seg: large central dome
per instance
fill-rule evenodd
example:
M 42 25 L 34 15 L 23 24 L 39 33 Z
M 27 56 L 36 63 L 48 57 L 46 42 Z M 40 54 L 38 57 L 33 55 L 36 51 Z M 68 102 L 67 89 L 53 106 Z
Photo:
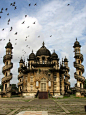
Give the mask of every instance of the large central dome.
M 44 42 L 43 41 L 43 46 L 37 51 L 36 56 L 40 56 L 43 55 L 47 56 L 51 56 L 51 54 L 49 50 L 44 46 Z

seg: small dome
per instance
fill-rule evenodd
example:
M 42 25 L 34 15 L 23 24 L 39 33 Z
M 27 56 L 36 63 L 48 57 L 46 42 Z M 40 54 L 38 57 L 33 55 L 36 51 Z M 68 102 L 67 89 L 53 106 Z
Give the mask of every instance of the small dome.
M 43 46 L 37 51 L 36 56 L 40 56 L 43 55 L 47 56 L 51 56 L 51 54 L 49 50 L 44 46 L 44 42 L 43 41 Z
M 77 37 L 76 39 L 76 43 L 75 41 L 73 48 L 77 47 L 81 47 L 80 43 L 77 41 Z
M 67 60 L 66 55 L 64 61 L 64 62 L 68 62 L 68 58 Z
M 19 63 L 24 63 L 23 58 L 22 60 L 22 56 Z
M 30 61 L 31 60 L 34 60 L 36 56 L 35 55 L 33 52 L 33 49 L 32 52 L 29 56 Z
M 58 57 L 59 56 L 55 53 L 55 49 L 51 56 L 53 60 L 54 59 L 57 59 Z
M 12 45 L 10 41 L 10 38 L 9 41 L 6 46 L 5 48 L 8 48 L 13 49 Z

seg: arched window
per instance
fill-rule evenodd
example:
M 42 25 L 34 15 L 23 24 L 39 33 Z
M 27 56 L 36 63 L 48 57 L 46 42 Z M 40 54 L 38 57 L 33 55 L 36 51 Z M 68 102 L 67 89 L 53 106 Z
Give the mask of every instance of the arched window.
M 45 62 L 45 57 L 42 57 L 42 64 L 46 63 Z
M 48 84 L 49 87 L 51 87 L 51 81 L 49 81 Z
M 39 85 L 39 82 L 37 80 L 36 82 L 36 87 L 40 86 Z
M 79 71 L 79 75 L 81 75 L 81 71 Z

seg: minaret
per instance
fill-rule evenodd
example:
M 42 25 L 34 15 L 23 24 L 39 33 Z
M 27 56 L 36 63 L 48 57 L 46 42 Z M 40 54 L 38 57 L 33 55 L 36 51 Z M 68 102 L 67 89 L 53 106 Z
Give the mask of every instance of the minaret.
M 84 67 L 81 63 L 83 62 L 83 56 L 80 52 L 80 48 L 81 46 L 79 42 L 78 42 L 76 37 L 76 42 L 75 42 L 73 47 L 74 49 L 75 54 L 74 59 L 75 57 L 74 67 L 76 68 L 76 72 L 74 74 L 75 79 L 77 80 L 76 93 L 76 97 L 81 97 L 82 95 L 83 89 L 83 85 L 85 81 L 85 79 L 82 75 L 84 71 Z
M 65 75 L 65 94 L 71 93 L 70 92 L 69 88 L 70 90 L 70 82 L 68 80 L 70 79 L 70 75 L 68 74 L 69 70 L 68 64 L 68 60 L 65 56 L 64 62 L 65 70 L 64 77 Z
M 24 62 L 21 56 L 20 63 L 19 61 L 20 65 L 18 69 L 19 74 L 18 77 L 19 82 L 18 85 L 18 89 L 20 95 L 23 88 L 23 77 L 22 68 L 24 64 Z
M 11 90 L 10 81 L 12 78 L 12 73 L 10 73 L 11 68 L 12 70 L 13 64 L 11 61 L 12 57 L 12 50 L 13 48 L 11 43 L 10 40 L 9 41 L 6 46 L 5 49 L 6 47 L 6 54 L 3 58 L 3 61 L 5 65 L 2 69 L 2 71 L 4 75 L 3 79 L 2 77 L 3 92 L 3 96 L 7 97 L 11 97 Z

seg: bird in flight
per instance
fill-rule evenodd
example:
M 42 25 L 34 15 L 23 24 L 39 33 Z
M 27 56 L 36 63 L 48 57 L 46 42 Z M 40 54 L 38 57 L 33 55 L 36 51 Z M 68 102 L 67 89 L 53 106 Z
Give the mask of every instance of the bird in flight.
M 26 22 L 24 21 L 21 23 L 24 24 Z
M 7 21 L 10 22 L 10 19 Z
M 27 15 L 24 16 L 27 17 Z
M 3 13 L 1 9 L 0 13 Z
M 66 5 L 69 6 L 71 4 Z
M 31 3 L 28 5 L 31 6 Z
M 17 9 L 16 5 L 14 9 L 14 10 Z
M 12 31 L 13 28 L 11 27 L 10 31 Z
M 1 15 L 0 17 L 1 19 Z
M 39 35 L 38 38 L 40 37 Z
M 17 32 L 14 34 L 17 35 Z
M 53 35 L 49 36 L 52 37 L 52 36 Z
M 1 30 L 4 31 L 4 28 Z
M 35 3 L 34 6 L 37 6 L 37 3 Z
M 0 9 L 3 10 L 3 9 L 4 8 Z
M 26 27 L 29 28 L 31 26 Z
M 32 23 L 35 24 L 35 23 L 36 22 Z
M 7 8 L 4 10 L 7 11 L 9 9 Z
M 10 13 L 6 14 L 9 15 L 9 14 Z
M 10 3 L 10 7 L 12 4 L 13 3 Z

